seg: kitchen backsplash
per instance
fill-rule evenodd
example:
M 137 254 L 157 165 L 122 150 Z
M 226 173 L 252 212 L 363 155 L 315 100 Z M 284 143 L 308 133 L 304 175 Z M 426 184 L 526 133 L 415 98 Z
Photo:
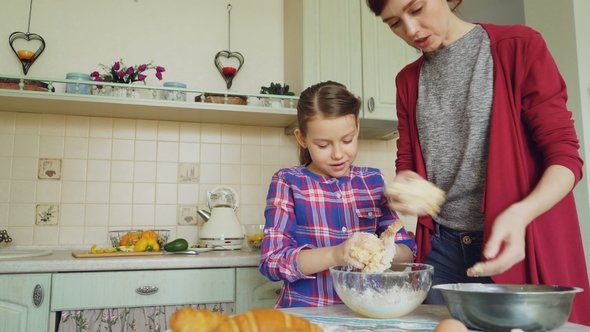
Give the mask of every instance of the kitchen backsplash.
M 170 229 L 172 239 L 180 236 L 196 243 L 199 227 L 204 221 L 195 215 L 197 207 L 206 209 L 206 191 L 221 185 L 231 187 L 238 192 L 239 206 L 236 211 L 242 224 L 264 223 L 263 213 L 266 195 L 271 177 L 279 168 L 297 165 L 296 139 L 284 134 L 283 128 L 92 117 L 4 112 L 0 112 L 0 229 L 7 229 L 15 245 L 73 245 L 108 244 L 107 234 L 109 230 L 130 229 Z M 378 167 L 385 173 L 387 180 L 392 179 L 395 173 L 395 140 L 361 140 L 356 165 Z

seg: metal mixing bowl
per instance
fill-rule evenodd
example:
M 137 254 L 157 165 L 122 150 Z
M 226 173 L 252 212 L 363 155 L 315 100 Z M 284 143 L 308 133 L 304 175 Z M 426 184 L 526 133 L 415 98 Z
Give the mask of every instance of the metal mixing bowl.
M 553 330 L 564 324 L 570 315 L 574 294 L 583 291 L 582 288 L 545 285 L 491 284 L 459 284 L 438 285 L 431 287 L 441 291 L 449 311 L 452 317 L 461 321 L 471 328 L 489 331 L 509 331 L 513 328 L 519 328 L 528 332 Z
M 364 316 L 374 318 L 394 318 L 403 316 L 415 310 L 425 299 L 432 284 L 433 272 L 433 266 L 424 264 L 392 263 L 392 270 L 387 270 L 382 273 L 365 273 L 357 269 L 346 267 L 331 267 L 330 272 L 337 294 L 350 309 Z

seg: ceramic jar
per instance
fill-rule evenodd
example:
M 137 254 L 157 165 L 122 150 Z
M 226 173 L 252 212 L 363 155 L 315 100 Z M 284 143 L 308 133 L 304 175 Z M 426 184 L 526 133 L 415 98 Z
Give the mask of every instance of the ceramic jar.
M 186 92 L 182 91 L 174 90 L 165 90 L 164 93 L 164 99 L 167 100 L 171 100 L 186 101 Z M 186 84 L 178 82 L 165 82 L 162 86 L 169 88 L 177 88 L 184 89 L 187 87 Z
M 83 84 L 67 83 L 65 91 L 66 93 L 79 94 L 91 94 L 92 85 L 87 84 Z M 87 81 L 92 81 L 90 74 L 72 72 L 66 75 L 66 79 L 70 80 Z M 76 91 L 76 85 L 78 85 L 78 91 Z

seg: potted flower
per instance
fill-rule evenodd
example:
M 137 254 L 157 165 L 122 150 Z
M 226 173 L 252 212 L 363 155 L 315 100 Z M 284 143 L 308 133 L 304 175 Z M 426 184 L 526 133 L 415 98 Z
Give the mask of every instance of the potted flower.
M 295 94 L 289 91 L 289 85 L 271 82 L 271 83 L 268 87 L 264 86 L 261 87 L 260 94 L 264 94 L 280 96 L 294 96 Z M 275 98 L 269 97 L 269 98 L 262 99 L 263 106 L 283 107 L 283 100 L 279 98 Z
M 140 81 L 146 84 L 145 80 L 147 76 L 145 72 L 152 69 L 156 71 L 155 76 L 160 80 L 162 80 L 162 73 L 166 71 L 164 67 L 154 65 L 153 61 L 147 64 L 136 65 L 127 67 L 121 58 L 120 61 L 116 61 L 113 65 L 107 66 L 103 64 L 99 64 L 103 69 L 105 73 L 101 74 L 97 71 L 95 71 L 90 74 L 94 81 L 101 82 L 108 82 L 130 84 Z M 129 89 L 123 89 L 113 88 L 114 93 L 120 97 L 126 97 Z M 103 86 L 97 85 L 97 89 L 102 89 Z M 139 97 L 137 93 L 135 97 Z M 117 94 L 117 90 L 120 92 Z

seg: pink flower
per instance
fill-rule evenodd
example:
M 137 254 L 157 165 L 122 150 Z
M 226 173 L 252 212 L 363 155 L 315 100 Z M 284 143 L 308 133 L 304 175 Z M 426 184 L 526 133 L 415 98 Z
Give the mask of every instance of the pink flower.
M 137 79 L 140 81 L 146 81 L 144 80 L 148 77 L 146 75 L 140 74 L 139 74 Z
M 143 64 L 138 67 L 139 72 L 142 72 L 146 70 L 147 69 L 147 65 L 145 64 Z
M 162 80 L 162 76 L 161 72 L 158 72 L 154 75 L 160 80 Z
M 120 62 L 115 62 L 113 66 L 113 69 L 116 71 L 120 69 Z
M 121 78 L 122 78 L 126 75 L 125 71 L 121 70 L 122 71 L 117 72 L 117 76 Z
M 160 66 L 157 66 L 156 69 L 157 73 L 165 72 L 165 68 Z
M 100 78 L 100 73 L 97 71 L 95 71 L 91 73 L 90 76 L 96 79 L 93 80 L 97 80 L 97 78 Z
M 132 75 L 134 72 L 134 68 L 132 67 L 128 67 L 130 68 L 127 68 L 126 72 L 128 75 Z

